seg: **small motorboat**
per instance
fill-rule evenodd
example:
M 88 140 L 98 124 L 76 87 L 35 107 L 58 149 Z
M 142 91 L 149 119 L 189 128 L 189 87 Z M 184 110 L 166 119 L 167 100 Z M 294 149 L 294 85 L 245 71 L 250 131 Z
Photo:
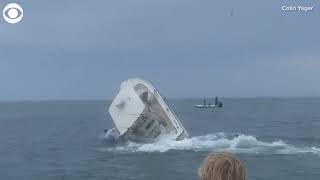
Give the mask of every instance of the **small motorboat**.
M 110 106 L 109 112 L 115 124 L 117 132 L 118 136 L 123 140 L 128 140 L 138 142 L 148 142 L 156 141 L 164 136 L 178 141 L 188 137 L 189 135 L 178 118 L 158 91 L 152 84 L 145 80 L 136 78 L 124 81 L 121 85 L 120 90 Z
M 215 102 L 214 104 L 208 103 L 207 103 L 206 99 L 203 100 L 203 104 L 199 104 L 194 106 L 196 108 L 222 108 L 223 104 L 222 102 L 218 100 L 218 97 L 215 98 Z

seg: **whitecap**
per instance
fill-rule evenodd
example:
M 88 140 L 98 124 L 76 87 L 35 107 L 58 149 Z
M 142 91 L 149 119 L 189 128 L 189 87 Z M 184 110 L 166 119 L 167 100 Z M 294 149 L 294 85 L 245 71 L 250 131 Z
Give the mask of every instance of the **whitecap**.
M 311 153 L 320 155 L 320 149 L 317 147 L 299 147 L 292 145 L 280 140 L 271 142 L 266 142 L 258 140 L 255 136 L 241 134 L 219 133 L 215 133 L 202 136 L 198 136 L 185 139 L 180 141 L 176 141 L 168 139 L 161 139 L 160 141 L 153 143 L 143 144 L 131 142 L 128 142 L 123 145 L 110 147 L 103 150 L 110 151 L 140 152 L 158 152 L 163 153 L 172 150 L 180 150 L 203 151 L 213 152 L 230 151 L 236 153 L 259 154 L 288 154 Z

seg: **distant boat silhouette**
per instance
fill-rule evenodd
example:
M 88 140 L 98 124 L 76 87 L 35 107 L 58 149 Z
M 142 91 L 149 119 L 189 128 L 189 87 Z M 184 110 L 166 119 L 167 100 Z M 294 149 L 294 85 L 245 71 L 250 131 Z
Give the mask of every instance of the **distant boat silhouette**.
M 208 103 L 207 103 L 206 99 L 203 100 L 203 104 L 199 104 L 194 106 L 196 108 L 221 108 L 223 107 L 223 103 L 217 99 L 219 98 L 217 97 L 215 98 L 215 102 L 214 104 Z

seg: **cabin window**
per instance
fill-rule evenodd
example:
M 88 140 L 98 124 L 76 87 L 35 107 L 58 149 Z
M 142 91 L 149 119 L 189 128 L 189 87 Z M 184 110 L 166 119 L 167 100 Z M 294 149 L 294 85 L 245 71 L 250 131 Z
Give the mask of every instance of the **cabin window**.
M 145 129 L 149 129 L 151 126 L 154 120 L 151 120 L 147 125 L 145 128 Z

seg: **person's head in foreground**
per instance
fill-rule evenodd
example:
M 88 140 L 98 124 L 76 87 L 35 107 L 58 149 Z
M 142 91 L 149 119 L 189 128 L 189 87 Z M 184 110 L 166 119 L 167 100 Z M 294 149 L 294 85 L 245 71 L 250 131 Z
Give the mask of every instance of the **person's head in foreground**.
M 234 155 L 231 153 L 226 152 L 214 155 L 209 155 L 203 162 L 199 170 L 199 175 L 201 180 L 245 180 L 246 178 L 245 168 L 244 167 L 240 160 Z

